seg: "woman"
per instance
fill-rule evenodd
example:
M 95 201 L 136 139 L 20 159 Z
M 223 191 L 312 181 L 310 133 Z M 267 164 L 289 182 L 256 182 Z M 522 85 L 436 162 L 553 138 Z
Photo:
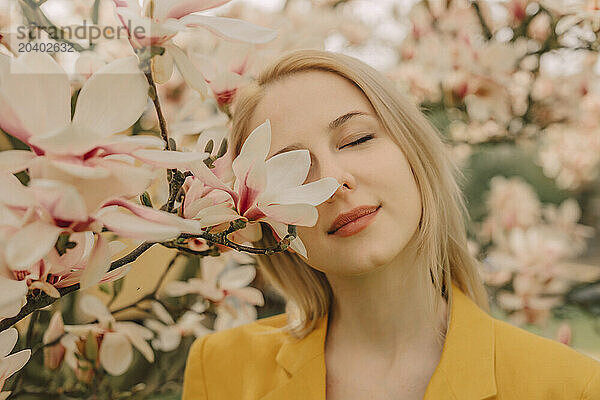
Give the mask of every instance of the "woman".
M 305 183 L 334 176 L 341 185 L 332 197 L 317 207 L 320 216 L 314 227 L 298 227 L 298 233 L 306 248 L 307 258 L 290 251 L 258 258 L 260 269 L 287 300 L 286 313 L 197 339 L 190 351 L 184 381 L 183 400 L 368 399 L 600 399 L 600 363 L 554 341 L 539 337 L 488 316 L 487 294 L 477 271 L 477 264 L 467 251 L 464 204 L 456 180 L 458 171 L 449 158 L 440 137 L 414 105 L 397 92 L 381 74 L 360 61 L 344 55 L 314 50 L 301 50 L 287 54 L 265 69 L 256 81 L 237 96 L 230 144 L 235 158 L 250 132 L 269 118 L 273 134 L 268 158 L 292 149 L 308 149 L 312 164 Z M 271 230 L 263 226 L 263 238 L 255 246 L 270 246 L 276 242 Z

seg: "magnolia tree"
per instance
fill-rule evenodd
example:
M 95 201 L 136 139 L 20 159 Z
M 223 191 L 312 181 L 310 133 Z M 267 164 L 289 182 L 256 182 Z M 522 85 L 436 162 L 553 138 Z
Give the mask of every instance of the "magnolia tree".
M 227 18 L 198 13 L 224 5 L 226 1 L 188 0 L 156 0 L 72 1 L 70 14 L 96 23 L 114 21 L 127 31 L 127 41 L 79 42 L 66 38 L 46 14 L 52 1 L 20 0 L 23 21 L 43 28 L 45 41 L 70 45 L 78 54 L 72 75 L 64 72 L 62 54 L 17 51 L 24 39 L 5 31 L 0 40 L 6 50 L 0 57 L 0 125 L 13 147 L 0 153 L 0 350 L 0 397 L 38 395 L 72 398 L 144 398 L 171 390 L 178 393 L 186 352 L 194 338 L 254 320 L 265 301 L 262 291 L 250 286 L 256 275 L 252 254 L 272 254 L 281 250 L 307 254 L 294 226 L 314 226 L 318 217 L 316 208 L 336 191 L 340 184 L 331 177 L 303 186 L 311 162 L 307 150 L 289 151 L 266 160 L 270 145 L 270 126 L 267 120 L 250 134 L 235 160 L 226 146 L 231 104 L 238 89 L 252 79 L 263 60 L 295 47 L 327 47 L 361 55 L 361 49 L 378 46 L 397 60 L 383 71 L 417 102 L 447 138 L 453 155 L 469 171 L 486 170 L 490 190 L 479 202 L 481 177 L 471 174 L 467 192 L 476 224 L 469 229 L 473 253 L 483 261 L 481 271 L 497 302 L 515 324 L 544 324 L 553 308 L 569 301 L 595 308 L 599 301 L 574 289 L 574 283 L 590 286 L 599 281 L 597 270 L 573 262 L 595 235 L 594 228 L 580 224 L 580 204 L 598 183 L 600 90 L 592 61 L 597 58 L 599 21 L 592 2 L 573 1 L 567 9 L 561 2 L 516 0 L 502 2 L 436 1 L 410 2 L 389 11 L 385 25 L 408 28 L 401 41 L 378 33 L 373 20 L 361 20 L 363 1 L 315 1 L 308 9 L 303 2 L 287 1 L 283 12 L 259 12 L 239 4 L 229 8 Z M 176 250 L 152 291 L 133 302 L 117 308 L 112 306 L 134 261 L 153 246 Z M 535 161 L 545 180 L 495 176 L 499 167 L 480 163 L 508 149 L 510 165 L 519 157 Z M 551 67 L 561 53 L 566 60 L 579 56 L 579 69 L 570 75 L 556 73 Z M 260 249 L 250 245 L 261 236 L 261 223 L 269 227 L 279 240 L 276 246 Z M 180 279 L 164 283 L 167 274 L 181 260 L 189 267 Z M 73 292 L 98 286 L 111 297 L 107 304 L 89 290 L 78 296 Z M 19 338 L 14 324 L 28 323 L 18 351 L 8 356 Z M 543 185 L 561 195 L 541 200 L 538 191 Z M 565 324 L 556 337 L 569 344 L 570 328 Z M 120 312 L 136 311 L 129 320 Z M 0 28 L 10 22 L 0 17 Z

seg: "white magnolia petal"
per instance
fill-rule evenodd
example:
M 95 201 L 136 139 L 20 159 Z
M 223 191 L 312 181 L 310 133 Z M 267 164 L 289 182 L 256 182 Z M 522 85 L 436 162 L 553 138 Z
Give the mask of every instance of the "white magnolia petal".
M 159 349 L 164 352 L 168 352 L 177 349 L 181 341 L 181 334 L 177 327 L 171 327 L 161 331 L 159 335 Z
M 222 276 L 219 280 L 219 286 L 223 289 L 228 290 L 236 288 L 241 288 L 246 286 L 254 280 L 256 273 L 255 267 L 251 265 L 245 265 L 233 269 L 227 270 Z
M 127 371 L 133 360 L 133 352 L 131 344 L 126 336 L 119 332 L 106 332 L 103 337 L 99 351 L 99 360 L 101 365 L 110 375 L 117 376 L 122 374 Z
M 119 279 L 125 276 L 131 269 L 131 264 L 126 265 L 113 270 L 104 275 L 105 276 L 101 279 L 100 283 L 106 283 L 114 281 Z
M 117 323 L 117 329 L 124 334 L 125 334 L 133 346 L 150 362 L 154 362 L 154 353 L 150 345 L 145 341 L 150 339 L 154 336 L 153 332 L 149 329 L 135 323 L 126 321 Z
M 266 161 L 267 173 L 267 187 L 269 191 L 277 192 L 286 189 L 300 185 L 306 180 L 310 167 L 310 155 L 307 149 L 289 151 L 278 154 L 270 158 Z
M 151 305 L 152 310 L 157 317 L 163 322 L 168 325 L 171 325 L 175 323 L 175 322 L 167 310 L 162 305 L 162 304 L 156 301 L 153 301 Z
M 154 16 L 160 20 L 168 18 L 173 18 L 178 19 L 189 14 L 217 7 L 229 2 L 231 0 L 163 0 L 158 2 L 156 7 Z
M 97 297 L 93 295 L 85 294 L 81 297 L 79 304 L 81 311 L 85 314 L 89 316 L 97 319 L 102 323 L 113 320 L 114 319 L 105 304 Z
M 260 306 L 264 306 L 264 299 L 263 295 L 261 291 L 253 287 L 243 287 L 245 288 L 232 289 L 231 294 L 249 304 Z
M 272 204 L 297 204 L 301 203 L 316 206 L 322 203 L 331 197 L 337 190 L 341 186 L 335 178 L 327 177 L 310 183 L 285 189 L 281 191 L 270 191 L 259 198 L 258 205 L 261 209 L 265 206 Z
M 17 177 L 10 173 L 6 172 L 0 172 L 0 187 L 3 187 L 0 191 L 0 203 L 17 208 L 28 208 L 36 204 L 34 195 L 21 183 Z
M 159 84 L 163 84 L 167 82 L 171 77 L 173 72 L 173 58 L 169 52 L 165 51 L 163 55 L 158 55 L 154 56 L 151 60 L 151 67 L 153 75 L 155 82 Z
M 99 132 L 93 126 L 89 126 L 73 123 L 68 123 L 63 129 L 52 131 L 47 134 L 35 136 L 29 140 L 30 144 L 42 148 L 46 152 L 58 155 L 70 155 L 81 156 L 95 148 L 102 141 L 103 137 L 98 134 Z M 83 159 L 79 163 L 84 164 Z
M 178 281 L 171 281 L 166 284 L 163 289 L 166 295 L 172 297 L 177 297 L 186 295 L 190 293 L 193 293 L 193 289 L 190 284 L 186 282 Z
M 204 98 L 208 95 L 208 87 L 204 78 L 200 71 L 196 68 L 183 51 L 175 45 L 172 44 L 164 46 L 171 55 L 183 79 L 191 88 L 195 90 Z
M 29 186 L 39 203 L 42 204 L 53 217 L 59 220 L 70 221 L 88 221 L 88 216 L 87 208 L 83 198 L 75 186 L 55 180 L 45 179 L 31 179 Z
M 18 314 L 21 309 L 26 303 L 26 297 L 28 290 L 26 280 L 20 281 L 10 279 L 0 276 L 0 319 L 13 317 Z
M 180 21 L 188 27 L 202 27 L 223 38 L 249 43 L 259 44 L 268 42 L 272 40 L 277 36 L 277 31 L 255 25 L 245 21 L 230 18 L 209 16 L 194 14 L 182 17 Z
M 265 159 L 270 149 L 271 135 L 270 121 L 267 119 L 266 121 L 253 130 L 243 144 L 239 154 L 233 162 L 232 167 L 236 177 L 238 180 L 247 175 L 253 164 L 265 163 Z
M 278 222 L 290 225 L 310 226 L 314 226 L 318 219 L 318 212 L 314 206 L 307 204 L 288 204 L 284 205 L 270 205 L 265 207 L 261 207 L 261 210 L 271 219 Z
M 147 104 L 147 96 L 148 84 L 143 74 L 140 70 L 135 56 L 129 56 L 114 61 L 98 70 L 84 85 L 79 94 L 73 120 L 75 124 L 89 127 L 100 135 L 105 137 L 122 131 L 134 124 L 141 115 Z
M 279 222 L 274 221 L 266 217 L 263 221 L 273 228 L 274 232 L 279 240 L 283 239 L 288 233 L 288 229 L 287 225 Z M 304 245 L 299 236 L 290 242 L 290 249 L 306 258 L 307 258 L 307 251 Z
M 23 170 L 27 168 L 30 160 L 36 157 L 35 153 L 25 150 L 8 150 L 0 152 L 0 171 L 4 172 L 15 173 Z
M 107 153 L 124 154 L 130 153 L 138 149 L 150 147 L 164 148 L 165 143 L 163 139 L 156 136 L 146 135 L 126 136 L 120 135 L 116 135 L 105 139 L 98 147 L 104 149 Z
M 4 331 L 0 332 L 0 358 L 6 357 L 12 350 L 16 344 L 18 340 L 18 332 L 16 328 L 12 327 Z
M 202 227 L 209 227 L 218 225 L 222 223 L 227 222 L 233 221 L 242 217 L 236 212 L 227 204 L 220 204 L 205 208 L 199 211 L 193 218 L 199 222 Z
M 0 123 L 7 132 L 27 141 L 27 137 L 23 137 L 19 132 L 12 132 L 11 129 L 20 127 L 25 128 L 27 136 L 44 134 L 62 128 L 67 125 L 70 118 L 70 97 L 71 93 L 69 81 L 67 75 L 60 65 L 50 56 L 46 53 L 28 52 L 13 60 L 8 76 L 2 79 L 2 85 L 0 89 L 0 96 L 10 105 L 7 111 L 0 112 Z M 6 122 L 5 117 L 13 119 Z
M 9 266 L 13 270 L 24 269 L 43 258 L 54 246 L 59 236 L 63 229 L 49 224 L 40 220 L 38 220 L 27 225 L 16 233 L 7 241 L 5 251 L 5 258 Z
M 98 284 L 108 271 L 111 265 L 110 254 L 107 240 L 102 235 L 98 235 L 95 246 L 91 253 L 90 258 L 81 275 L 80 280 L 80 289 L 82 290 Z
M 7 378 L 13 375 L 17 371 L 21 369 L 29 360 L 31 355 L 31 349 L 26 349 L 10 355 L 2 360 L 2 364 L 3 364 L 8 368 L 3 371 L 2 378 Z

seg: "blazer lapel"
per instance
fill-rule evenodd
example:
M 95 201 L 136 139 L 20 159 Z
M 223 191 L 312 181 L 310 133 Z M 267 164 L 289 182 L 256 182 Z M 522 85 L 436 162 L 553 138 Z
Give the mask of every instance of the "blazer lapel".
M 480 400 L 495 396 L 497 392 L 495 377 L 495 344 L 493 318 L 481 309 L 452 282 L 450 323 L 448 328 L 440 361 L 428 385 L 425 395 L 424 400 L 446 399 L 451 398 L 457 400 Z
M 326 376 L 324 349 L 328 315 L 318 321 L 314 330 L 303 339 L 298 340 L 288 336 L 276 356 L 276 361 L 287 373 L 289 378 L 259 400 L 325 400 Z
M 452 399 L 457 400 L 479 400 L 493 397 L 497 392 L 494 367 L 494 336 L 493 319 L 481 309 L 453 283 L 450 293 L 451 303 L 450 321 L 440 361 L 427 387 L 424 400 Z M 288 337 L 277 353 L 276 362 L 287 372 L 287 378 L 274 389 L 258 400 L 325 400 L 326 388 L 326 370 L 324 352 L 328 314 L 319 320 L 314 330 L 304 338 L 299 340 Z

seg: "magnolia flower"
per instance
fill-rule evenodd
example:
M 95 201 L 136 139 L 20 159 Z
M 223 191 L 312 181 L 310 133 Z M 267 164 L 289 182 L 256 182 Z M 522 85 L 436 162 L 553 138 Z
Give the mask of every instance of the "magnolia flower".
M 8 355 L 18 341 L 18 331 L 14 328 L 10 328 L 0 333 L 0 399 L 5 400 L 10 394 L 10 392 L 2 391 L 6 379 L 22 368 L 28 361 L 31 355 L 31 350 L 29 349 L 22 350 L 14 354 Z
M 228 18 L 194 14 L 193 13 L 217 7 L 226 3 L 230 0 L 207 1 L 203 0 L 145 0 L 141 8 L 137 0 L 113 0 L 115 4 L 117 17 L 126 28 L 131 30 L 129 34 L 129 40 L 134 48 L 142 48 L 148 46 L 162 47 L 166 50 L 163 55 L 153 58 L 153 69 L 158 81 L 162 83 L 171 77 L 174 62 L 183 78 L 193 89 L 199 92 L 204 96 L 207 92 L 206 84 L 202 76 L 179 47 L 172 43 L 171 39 L 179 32 L 191 28 L 202 27 L 221 37 L 231 40 L 252 43 L 265 43 L 273 39 L 276 35 L 275 31 L 261 27 L 239 20 Z
M 231 104 L 238 89 L 250 81 L 250 79 L 247 75 L 251 62 L 251 54 L 252 47 L 248 44 L 225 42 L 219 42 L 217 49 L 213 54 L 207 55 L 203 55 L 197 53 L 190 55 L 190 59 L 198 68 L 213 93 L 218 105 L 221 107 Z
M 256 273 L 255 267 L 252 265 L 235 266 L 233 262 L 224 262 L 221 260 L 211 262 L 204 258 L 202 265 L 202 278 L 192 278 L 185 282 L 179 281 L 173 281 L 168 283 L 164 289 L 166 294 L 173 297 L 182 296 L 188 294 L 199 294 L 213 303 L 221 304 L 227 297 L 235 297 L 240 301 L 248 304 L 261 306 L 264 305 L 264 299 L 262 293 L 258 289 L 247 286 L 254 280 Z
M 203 163 L 190 164 L 178 163 L 163 152 L 152 150 L 135 150 L 135 157 L 157 164 L 170 165 L 176 164 L 177 169 L 188 170 L 206 186 L 229 194 L 235 206 L 235 210 L 240 217 L 250 224 L 244 229 L 237 232 L 238 237 L 256 238 L 260 229 L 258 222 L 264 222 L 271 226 L 280 240 L 287 235 L 287 225 L 313 226 L 318 218 L 317 206 L 332 196 L 340 185 L 334 178 L 328 177 L 304 185 L 310 166 L 310 157 L 307 150 L 296 150 L 282 153 L 265 160 L 270 148 L 271 136 L 270 121 L 268 120 L 253 131 L 245 141 L 239 154 L 231 165 L 235 179 L 233 189 Z M 291 249 L 307 257 L 306 249 L 298 236 L 290 245 Z M 228 203 L 221 203 L 220 205 L 202 208 L 194 218 L 204 217 L 212 207 L 218 207 Z M 205 207 L 214 203 L 214 198 L 209 200 L 200 199 Z
M 111 375 L 122 375 L 127 369 L 133 360 L 132 344 L 150 362 L 154 362 L 154 354 L 151 347 L 146 341 L 153 337 L 152 331 L 135 323 L 128 321 L 116 321 L 104 304 L 97 297 L 90 295 L 83 295 L 80 304 L 81 310 L 86 314 L 97 319 L 99 323 L 83 325 L 65 325 L 64 330 L 79 338 L 85 338 L 91 332 L 99 343 L 99 347 L 97 356 L 99 364 Z M 67 349 L 73 352 L 73 346 L 66 345 Z
M 169 313 L 160 303 L 156 301 L 152 303 L 152 309 L 154 313 L 160 321 L 153 319 L 146 319 L 143 324 L 157 333 L 157 337 L 151 342 L 153 347 L 157 350 L 167 352 L 175 350 L 181 342 L 181 338 L 192 334 L 196 337 L 200 337 L 212 332 L 200 322 L 206 317 L 201 314 L 205 309 L 205 306 L 200 302 L 193 306 L 194 311 L 187 311 L 175 322 Z

